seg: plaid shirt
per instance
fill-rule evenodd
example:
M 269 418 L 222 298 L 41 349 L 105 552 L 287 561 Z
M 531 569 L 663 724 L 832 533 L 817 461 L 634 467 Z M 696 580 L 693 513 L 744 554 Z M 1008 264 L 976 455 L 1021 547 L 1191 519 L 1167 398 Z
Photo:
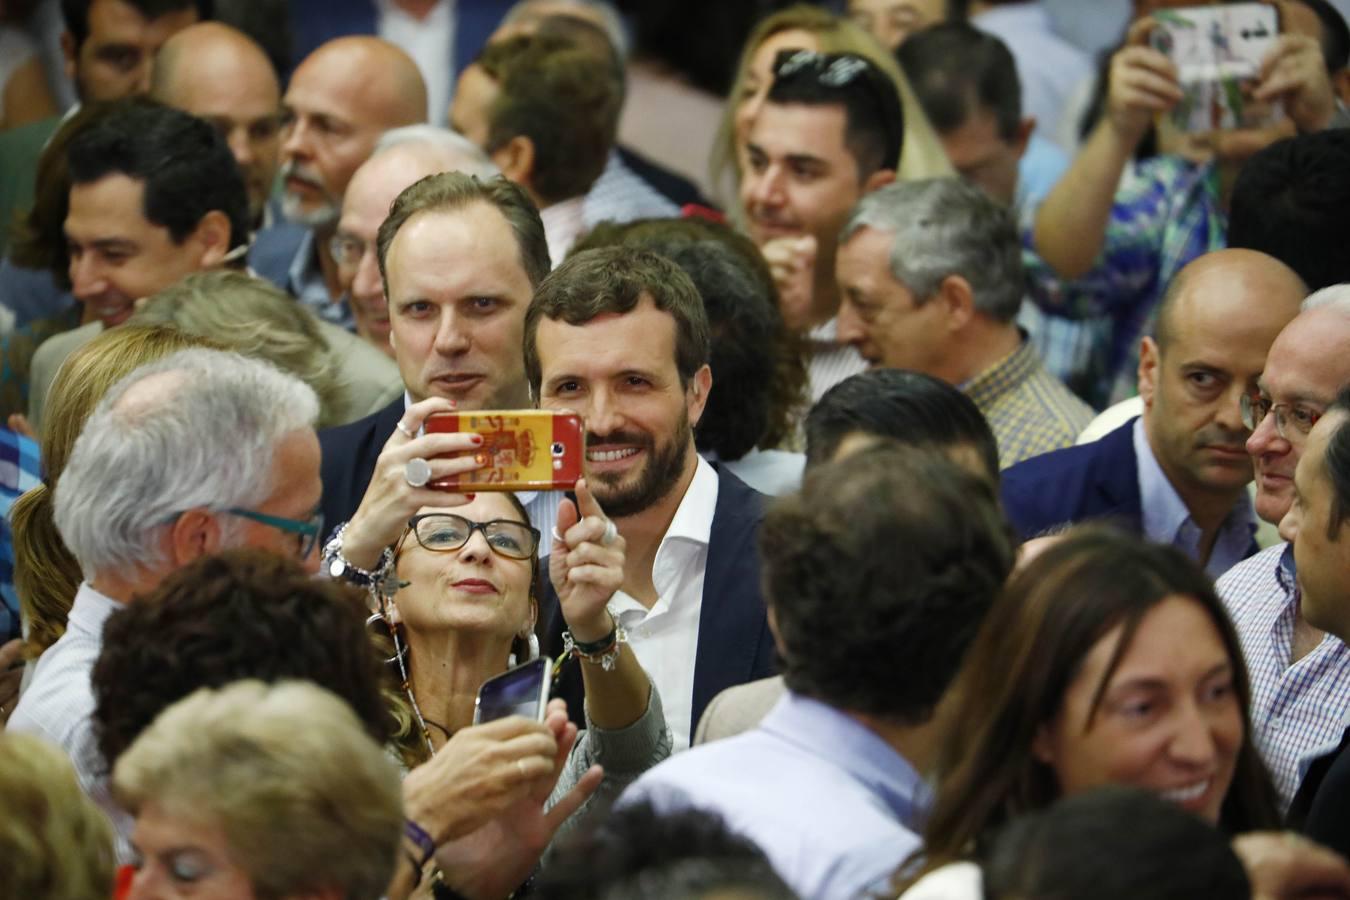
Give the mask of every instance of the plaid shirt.
M 1289 805 L 1307 768 L 1327 743 L 1337 744 L 1344 729 L 1344 719 L 1350 711 L 1350 647 L 1329 634 L 1308 655 L 1291 664 L 1292 643 L 1300 596 L 1294 571 L 1291 545 L 1277 544 L 1236 565 L 1218 580 L 1217 589 L 1238 631 L 1251 682 L 1251 715 L 1254 739 L 1272 773 L 1285 810 Z
M 1072 445 L 1093 416 L 1093 411 L 1046 370 L 1030 341 L 1024 339 L 1018 349 L 961 387 L 987 419 L 998 443 L 1001 468 L 1006 468 L 1027 458 Z
M 1226 246 L 1227 219 L 1220 207 L 1217 172 L 1212 164 L 1199 165 L 1175 156 L 1159 156 L 1132 165 L 1116 193 L 1101 253 L 1091 271 L 1075 281 L 1064 281 L 1034 252 L 1023 254 L 1032 298 L 1042 310 L 1053 315 L 1091 322 L 1109 321 L 1110 328 L 1093 327 L 1097 338 L 1091 370 L 1100 374 L 1090 393 L 1095 405 L 1135 395 L 1139 339 L 1152 331 L 1154 312 L 1167 287 L 1182 268 L 1197 257 Z M 1024 232 L 1025 246 L 1034 251 L 1034 233 L 1029 229 Z
M 14 555 L 9 515 L 14 502 L 19 496 L 39 483 L 41 477 L 38 446 L 33 440 L 0 427 L 0 601 L 0 644 L 20 634 L 19 605 L 13 582 Z

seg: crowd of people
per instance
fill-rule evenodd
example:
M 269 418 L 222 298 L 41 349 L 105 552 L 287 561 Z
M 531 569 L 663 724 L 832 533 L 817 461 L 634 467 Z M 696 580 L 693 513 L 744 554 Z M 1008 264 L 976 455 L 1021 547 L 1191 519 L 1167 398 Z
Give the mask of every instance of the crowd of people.
M 1159 30 L 1194 15 L 1222 41 L 1229 4 L 1138 0 L 1118 44 L 1094 60 L 1039 0 L 848 0 L 847 4 L 761 3 L 714 113 L 683 123 L 693 164 L 631 124 L 707 103 L 704 78 L 655 64 L 641 12 L 598 0 L 396 0 L 328 6 L 193 0 L 66 0 L 0 6 L 0 580 L 0 900 L 551 898 L 1350 898 L 1350 259 L 1339 236 L 1350 201 L 1350 27 L 1328 0 L 1270 0 L 1279 30 L 1224 95 L 1265 117 L 1197 132 L 1178 124 L 1195 91 Z M 487 470 L 506 453 L 565 467 L 566 442 L 527 448 L 444 423 L 535 410 L 581 424 L 577 478 L 506 492 Z M 533 672 L 550 697 L 492 719 L 484 697 Z M 65 78 L 43 79 L 40 46 L 55 11 Z

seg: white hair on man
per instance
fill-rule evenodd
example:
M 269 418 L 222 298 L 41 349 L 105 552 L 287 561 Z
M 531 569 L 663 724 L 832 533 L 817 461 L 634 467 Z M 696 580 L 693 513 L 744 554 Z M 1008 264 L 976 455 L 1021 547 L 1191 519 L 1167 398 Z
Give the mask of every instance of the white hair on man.
M 1343 283 L 1326 287 L 1314 292 L 1303 301 L 1300 308 L 1301 312 L 1322 308 L 1333 308 L 1342 313 L 1350 314 L 1350 283 Z
M 55 491 L 54 510 L 55 523 L 88 580 L 101 572 L 142 570 L 166 563 L 157 535 L 185 510 L 200 508 L 216 510 L 257 505 L 273 494 L 272 468 L 277 443 L 294 431 L 312 427 L 320 411 L 315 393 L 301 381 L 264 362 L 226 351 L 190 348 L 134 370 L 110 389 L 86 422 Z M 228 515 L 220 518 L 221 547 L 233 546 L 238 527 Z
M 621 60 L 627 58 L 631 46 L 623 18 L 613 3 L 603 0 L 521 0 L 510 8 L 502 20 L 502 26 L 531 22 L 546 16 L 559 15 L 571 15 L 592 23 L 604 31 Z
M 392 129 L 383 133 L 376 144 L 371 158 L 395 147 L 426 147 L 444 159 L 445 171 L 458 171 L 484 180 L 500 174 L 500 170 L 480 147 L 459 133 L 449 129 L 426 124 L 416 124 Z

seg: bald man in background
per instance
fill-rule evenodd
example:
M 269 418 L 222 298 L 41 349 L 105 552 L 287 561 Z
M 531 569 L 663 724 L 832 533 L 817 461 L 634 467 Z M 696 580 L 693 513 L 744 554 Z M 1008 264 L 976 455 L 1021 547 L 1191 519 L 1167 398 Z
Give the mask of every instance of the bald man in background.
M 281 136 L 281 93 L 278 78 L 262 47 L 240 30 L 215 22 L 204 22 L 182 30 L 164 43 L 156 57 L 150 94 L 154 99 L 208 121 L 222 135 L 239 167 L 247 190 L 252 238 L 247 264 L 254 272 L 286 290 L 290 265 L 308 230 L 282 221 L 267 206 L 280 164 Z
M 1144 413 L 1096 441 L 1034 457 L 1003 471 L 1002 492 L 1007 517 L 1024 539 L 1093 518 L 1112 521 L 1153 541 L 1176 546 L 1216 577 L 1255 552 L 1255 516 L 1247 490 L 1254 469 L 1245 445 L 1250 434 L 1241 411 L 1242 397 L 1255 395 L 1275 336 L 1296 316 L 1308 289 L 1291 268 L 1262 252 L 1227 248 L 1201 256 L 1183 268 L 1168 287 L 1158 313 L 1155 335 L 1141 340 L 1138 386 Z
M 442 172 L 457 171 L 487 179 L 499 173 L 496 167 L 476 145 L 457 133 L 428 125 L 415 125 L 387 132 L 378 142 L 375 152 L 353 175 L 346 190 L 333 247 L 342 288 L 351 309 L 357 333 L 392 358 L 395 354 L 389 341 L 390 325 L 388 307 L 377 259 L 376 242 L 379 227 L 388 214 L 394 199 L 407 187 L 426 176 Z
M 425 122 L 427 114 L 426 86 L 412 57 L 388 41 L 366 35 L 336 38 L 318 47 L 297 67 L 283 99 L 282 210 L 286 219 L 309 229 L 290 263 L 286 288 L 321 317 L 355 330 L 355 323 L 343 295 L 338 269 L 331 247 L 347 186 L 358 167 L 370 156 L 380 135 L 388 129 Z

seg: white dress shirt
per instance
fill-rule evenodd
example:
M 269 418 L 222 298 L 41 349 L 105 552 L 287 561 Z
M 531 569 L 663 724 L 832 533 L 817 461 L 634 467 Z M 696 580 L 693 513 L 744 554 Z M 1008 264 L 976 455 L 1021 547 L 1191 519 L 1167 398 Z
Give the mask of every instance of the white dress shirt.
M 810 330 L 807 334 L 808 350 L 808 374 L 812 405 L 819 401 L 828 389 L 851 376 L 867 370 L 868 364 L 852 345 L 839 343 L 837 337 L 837 318 L 832 318 L 827 322 Z
M 626 631 L 633 651 L 661 695 L 676 752 L 690 746 L 695 662 L 710 534 L 720 484 L 716 471 L 701 457 L 697 459 L 695 474 L 657 551 L 651 576 L 658 598 L 649 610 L 624 591 L 616 591 L 607 608 Z
M 428 104 L 428 122 L 443 127 L 448 123 L 448 110 L 454 87 L 455 0 L 438 0 L 425 18 L 419 19 L 402 9 L 395 0 L 376 0 L 379 36 L 400 47 L 414 60 L 426 84 Z
M 550 205 L 540 210 L 540 215 L 551 260 L 551 265 L 555 268 L 563 261 L 575 242 L 587 229 L 585 218 L 585 195 Z
M 38 659 L 33 677 L 7 725 L 9 731 L 37 736 L 61 747 L 68 755 L 76 771 L 81 787 L 108 815 L 116 829 L 116 849 L 119 863 L 131 860 L 130 834 L 133 822 L 112 800 L 106 766 L 97 745 L 92 726 L 95 699 L 92 692 L 91 673 L 101 649 L 103 628 L 106 620 L 123 605 L 98 592 L 86 582 L 80 585 L 70 612 L 65 633 Z

